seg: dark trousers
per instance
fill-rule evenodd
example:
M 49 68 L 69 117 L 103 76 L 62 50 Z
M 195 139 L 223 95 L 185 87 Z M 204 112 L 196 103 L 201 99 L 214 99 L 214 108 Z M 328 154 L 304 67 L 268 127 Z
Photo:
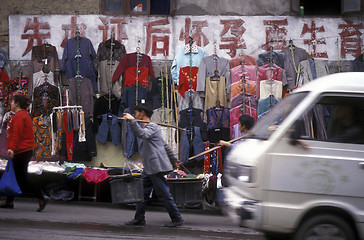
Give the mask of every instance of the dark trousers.
M 168 184 L 163 174 L 158 174 L 148 175 L 144 173 L 143 174 L 144 200 L 144 201 L 136 204 L 136 211 L 134 219 L 139 220 L 145 220 L 145 211 L 147 200 L 148 200 L 153 189 L 158 199 L 163 202 L 166 209 L 172 221 L 175 222 L 181 220 L 182 218 L 178 209 L 170 193 Z
M 17 154 L 14 154 L 13 162 L 14 170 L 17 181 L 18 184 L 22 192 L 23 193 L 27 192 L 35 194 L 33 195 L 38 198 L 43 200 L 43 195 L 42 191 L 40 187 L 34 184 L 29 178 L 27 168 L 28 170 L 28 165 L 33 153 L 33 151 L 28 151 Z M 10 196 L 6 199 L 7 203 L 12 203 L 14 199 L 14 196 Z

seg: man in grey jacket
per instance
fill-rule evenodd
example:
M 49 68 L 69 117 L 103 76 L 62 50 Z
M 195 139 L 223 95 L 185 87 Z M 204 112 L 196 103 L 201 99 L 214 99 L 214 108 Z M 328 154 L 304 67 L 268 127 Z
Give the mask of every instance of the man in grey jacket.
M 125 223 L 127 225 L 133 225 L 142 226 L 146 225 L 145 216 L 146 200 L 148 199 L 150 194 L 153 189 L 157 196 L 163 203 L 168 212 L 172 222 L 164 225 L 166 227 L 177 227 L 182 226 L 184 222 L 176 205 L 170 193 L 168 184 L 164 176 L 173 170 L 172 164 L 177 166 L 180 165 L 169 146 L 163 139 L 159 127 L 156 123 L 150 122 L 154 110 L 146 104 L 142 103 L 135 107 L 135 118 L 128 113 L 124 113 L 123 117 L 129 121 L 131 128 L 135 135 L 141 139 L 139 147 L 139 154 L 141 155 L 144 167 L 143 173 L 144 201 L 136 204 L 136 212 L 133 220 Z M 136 119 L 146 121 L 148 122 L 142 122 L 142 126 L 140 126 Z

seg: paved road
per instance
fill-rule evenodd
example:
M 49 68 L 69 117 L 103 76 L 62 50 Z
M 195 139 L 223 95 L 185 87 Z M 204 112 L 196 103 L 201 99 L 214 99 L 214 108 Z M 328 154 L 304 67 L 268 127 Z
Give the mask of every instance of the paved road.
M 212 211 L 190 210 L 181 210 L 182 215 L 185 220 L 185 225 L 177 229 L 171 229 L 162 226 L 170 221 L 167 213 L 159 208 L 154 207 L 149 209 L 146 215 L 147 226 L 143 227 L 131 227 L 122 225 L 124 222 L 132 219 L 134 213 L 134 209 L 130 207 L 124 207 L 112 204 L 83 202 L 50 202 L 46 209 L 40 213 L 36 212 L 37 204 L 36 200 L 22 199 L 16 199 L 15 205 L 15 209 L 0 209 L 0 239 L 57 239 L 158 239 L 165 240 L 173 238 L 178 240 L 195 239 L 240 239 L 263 240 L 265 239 L 262 234 L 252 230 L 238 227 L 232 224 L 228 218 Z

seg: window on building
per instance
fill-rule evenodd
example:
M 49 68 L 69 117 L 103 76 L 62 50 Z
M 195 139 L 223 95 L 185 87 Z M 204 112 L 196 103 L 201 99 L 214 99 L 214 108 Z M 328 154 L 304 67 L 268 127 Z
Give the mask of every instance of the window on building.
M 333 16 L 346 15 L 350 14 L 350 15 L 363 13 L 364 9 L 364 0 L 291 0 L 291 11 L 297 15 L 316 16 Z
M 176 7 L 176 0 L 100 0 L 100 13 L 110 15 L 170 15 L 174 14 Z

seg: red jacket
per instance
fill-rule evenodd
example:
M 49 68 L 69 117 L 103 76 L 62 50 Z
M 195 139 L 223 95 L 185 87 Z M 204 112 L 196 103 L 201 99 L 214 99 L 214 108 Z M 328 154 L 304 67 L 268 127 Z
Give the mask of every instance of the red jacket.
M 13 150 L 14 154 L 18 154 L 23 152 L 33 150 L 34 140 L 33 125 L 29 113 L 25 110 L 19 110 L 11 119 L 7 127 L 7 149 Z

